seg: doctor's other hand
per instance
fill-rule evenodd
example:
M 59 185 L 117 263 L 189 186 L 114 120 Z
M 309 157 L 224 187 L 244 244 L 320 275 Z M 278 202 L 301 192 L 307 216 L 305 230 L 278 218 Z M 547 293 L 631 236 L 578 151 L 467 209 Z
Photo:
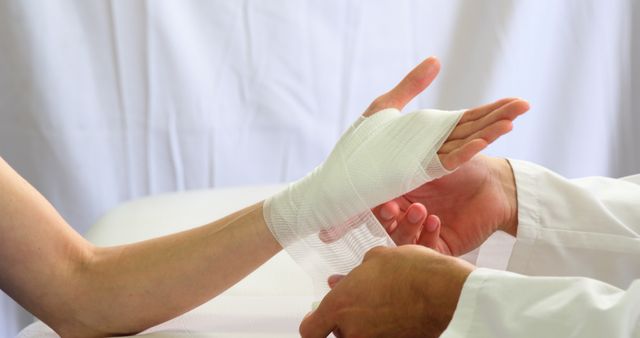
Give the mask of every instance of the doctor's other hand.
M 333 276 L 328 280 L 332 289 L 324 298 L 318 308 L 307 316 L 300 325 L 300 333 L 303 338 L 324 338 L 333 332 L 340 338 L 361 337 L 438 337 L 446 328 L 451 320 L 466 279 L 473 270 L 474 266 L 460 259 L 440 254 L 423 246 L 409 245 L 396 248 L 376 247 L 366 254 L 362 264 L 346 276 Z
M 515 179 L 511 168 L 507 160 L 480 155 L 461 166 L 453 173 L 425 184 L 414 190 L 378 207 L 373 210 L 378 219 L 384 220 L 387 229 L 398 244 L 418 244 L 426 246 L 444 254 L 458 256 L 475 249 L 497 230 L 501 230 L 515 236 L 517 231 L 517 204 Z M 409 211 L 413 218 L 423 220 L 422 226 L 406 222 Z

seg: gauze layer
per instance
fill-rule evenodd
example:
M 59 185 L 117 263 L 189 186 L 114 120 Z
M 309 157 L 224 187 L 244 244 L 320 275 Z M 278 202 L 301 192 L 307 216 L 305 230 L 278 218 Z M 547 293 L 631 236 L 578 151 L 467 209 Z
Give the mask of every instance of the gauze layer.
M 321 297 L 328 291 L 327 277 L 333 274 L 345 274 L 361 263 L 365 253 L 374 246 L 396 246 L 371 211 L 372 208 L 410 191 L 429 181 L 449 173 L 438 160 L 437 152 L 462 116 L 462 111 L 421 110 L 402 115 L 397 109 L 385 109 L 369 117 L 361 117 L 343 135 L 325 162 L 305 177 L 265 201 L 264 206 L 265 221 L 276 239 L 298 264 L 312 277 L 317 296 Z

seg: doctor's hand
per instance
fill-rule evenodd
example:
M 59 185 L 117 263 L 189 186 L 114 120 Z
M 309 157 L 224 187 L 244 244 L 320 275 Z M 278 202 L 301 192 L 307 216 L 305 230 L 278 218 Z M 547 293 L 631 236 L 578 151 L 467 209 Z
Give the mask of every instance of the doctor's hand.
M 513 173 L 507 160 L 479 155 L 460 167 L 453 173 L 425 184 L 419 188 L 374 209 L 374 213 L 386 227 L 398 244 L 421 244 L 445 254 L 458 256 L 477 248 L 495 231 L 501 230 L 515 236 L 517 229 L 517 206 L 515 181 Z M 423 223 L 412 223 L 407 221 L 409 215 Z
M 300 326 L 300 333 L 303 338 L 325 338 L 333 331 L 339 338 L 362 337 L 437 337 L 445 330 L 452 318 L 466 278 L 474 270 L 474 266 L 460 259 L 444 255 L 420 246 L 408 245 L 403 247 L 393 248 L 376 247 L 367 253 L 362 264 L 346 276 L 332 276 L 329 281 L 332 289 L 322 301 L 318 308 L 304 319 Z

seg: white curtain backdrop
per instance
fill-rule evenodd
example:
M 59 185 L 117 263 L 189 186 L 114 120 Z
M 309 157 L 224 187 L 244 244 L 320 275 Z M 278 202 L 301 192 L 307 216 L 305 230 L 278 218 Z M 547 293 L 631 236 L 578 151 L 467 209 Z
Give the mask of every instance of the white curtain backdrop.
M 507 96 L 528 98 L 533 110 L 517 121 L 514 131 L 489 149 L 490 154 L 535 161 L 568 176 L 604 175 L 618 176 L 640 172 L 640 97 L 640 2 L 631 0 L 459 1 L 390 0 L 152 1 L 74 1 L 0 0 L 0 155 L 42 192 L 78 231 L 84 232 L 102 213 L 128 199 L 170 191 L 291 181 L 307 173 L 326 156 L 341 133 L 376 96 L 389 89 L 410 69 L 428 55 L 439 55 L 444 68 L 433 86 L 408 108 L 427 107 L 451 109 L 473 106 Z M 0 337 L 12 336 L 29 320 L 5 295 L 0 301 Z

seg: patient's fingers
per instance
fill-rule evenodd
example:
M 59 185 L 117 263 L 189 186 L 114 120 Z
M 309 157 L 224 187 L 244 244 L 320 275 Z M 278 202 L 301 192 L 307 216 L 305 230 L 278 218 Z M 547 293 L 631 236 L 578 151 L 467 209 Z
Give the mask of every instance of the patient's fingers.
M 381 110 L 388 108 L 395 108 L 400 110 L 414 98 L 430 85 L 437 75 L 440 69 L 440 64 L 436 57 L 429 57 L 417 66 L 400 81 L 393 89 L 377 98 L 372 103 L 363 114 L 363 116 L 369 116 Z
M 415 244 L 417 241 L 423 226 L 423 222 L 427 219 L 427 210 L 425 206 L 419 203 L 413 203 L 407 210 L 398 221 L 398 225 L 393 233 L 391 233 L 391 237 L 397 245 Z
M 501 136 L 507 133 L 512 130 L 513 126 L 512 122 L 508 120 L 500 120 L 486 127 L 464 139 L 455 140 L 449 141 L 442 145 L 437 153 L 444 154 L 449 153 L 459 148 L 470 141 L 476 139 L 484 139 L 487 143 L 491 143 Z
M 476 120 L 483 117 L 493 111 L 513 101 L 518 100 L 518 98 L 504 98 L 489 104 L 484 105 L 474 108 L 465 111 L 459 122 L 461 124 Z
M 528 110 L 528 102 L 517 99 L 509 102 L 481 117 L 475 120 L 464 123 L 458 123 L 458 124 L 450 135 L 447 140 L 464 139 L 490 125 L 497 121 L 504 120 L 509 120 L 513 121 L 518 116 L 524 113 Z
M 470 160 L 477 154 L 489 145 L 486 140 L 480 139 L 475 139 L 454 150 L 447 154 L 440 154 L 438 155 L 443 166 L 445 168 L 448 170 L 453 170 Z

